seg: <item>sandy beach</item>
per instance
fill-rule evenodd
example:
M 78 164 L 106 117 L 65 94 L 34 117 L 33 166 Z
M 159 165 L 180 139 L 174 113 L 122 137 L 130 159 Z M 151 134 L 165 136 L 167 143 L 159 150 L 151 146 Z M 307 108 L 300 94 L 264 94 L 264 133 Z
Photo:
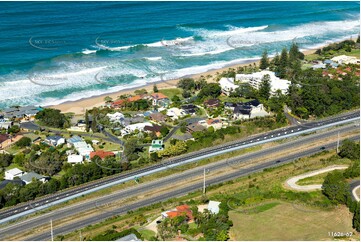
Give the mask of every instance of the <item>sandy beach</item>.
M 86 109 L 90 109 L 94 107 L 99 107 L 104 105 L 104 98 L 109 96 L 115 100 L 121 95 L 126 94 L 133 94 L 135 90 L 145 89 L 149 92 L 152 92 L 154 83 L 146 85 L 135 88 L 125 89 L 121 91 L 112 93 L 106 93 L 106 94 L 82 99 L 75 101 L 70 101 L 55 105 L 49 107 L 61 110 L 64 113 L 73 113 L 77 115 L 84 113 Z M 216 74 L 221 72 L 226 71 L 230 68 L 235 68 L 244 66 L 248 66 L 250 64 L 254 64 L 258 65 L 260 61 L 250 61 L 250 62 L 228 66 L 218 69 L 213 70 L 189 76 L 193 78 L 197 79 L 203 76 L 207 82 L 214 82 L 213 78 L 214 78 Z M 176 88 L 179 79 L 170 80 L 155 82 L 159 90 L 172 88 Z M 302 52 L 307 55 L 314 53 L 317 49 L 311 49 L 305 50 Z

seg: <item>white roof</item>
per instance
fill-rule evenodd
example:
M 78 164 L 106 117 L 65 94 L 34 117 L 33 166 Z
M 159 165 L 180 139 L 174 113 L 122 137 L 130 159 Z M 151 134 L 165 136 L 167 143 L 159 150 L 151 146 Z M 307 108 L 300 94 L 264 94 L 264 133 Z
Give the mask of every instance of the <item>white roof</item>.
M 238 88 L 238 85 L 235 85 L 234 82 L 234 78 L 232 78 L 222 77 L 219 82 L 219 86 L 220 85 L 222 89 L 231 89 L 229 88 L 234 89 Z
M 124 118 L 124 115 L 122 113 L 118 112 L 117 112 L 113 114 L 107 113 L 109 114 L 105 115 L 111 119 L 117 119 Z
M 263 70 L 264 71 L 257 72 L 250 74 L 237 74 L 236 76 L 236 80 L 243 81 L 248 81 L 253 80 L 259 84 L 260 84 L 261 81 L 264 75 L 269 75 L 270 78 L 271 90 L 274 92 L 279 89 L 283 91 L 283 92 L 287 91 L 288 88 L 291 83 L 290 81 L 278 78 L 279 77 L 275 76 L 275 73 L 271 71 Z
M 83 156 L 81 155 L 69 155 L 67 159 L 69 163 L 81 163 L 83 160 Z
M 23 173 L 23 171 L 21 171 L 21 170 L 17 168 L 12 168 L 14 169 L 7 170 L 6 173 L 13 175 L 13 176 L 18 175 Z
M 167 116 L 175 116 L 173 115 L 179 116 L 184 115 L 184 111 L 178 108 L 171 108 L 167 110 Z
M 139 130 L 143 130 L 145 126 L 153 126 L 152 124 L 148 122 L 143 122 L 145 123 L 139 123 L 128 125 L 125 127 L 125 129 L 134 131 L 134 130 L 138 129 Z
M 218 214 L 219 212 L 219 206 L 221 203 L 222 202 L 213 201 L 209 201 L 208 208 L 209 211 L 214 214 Z

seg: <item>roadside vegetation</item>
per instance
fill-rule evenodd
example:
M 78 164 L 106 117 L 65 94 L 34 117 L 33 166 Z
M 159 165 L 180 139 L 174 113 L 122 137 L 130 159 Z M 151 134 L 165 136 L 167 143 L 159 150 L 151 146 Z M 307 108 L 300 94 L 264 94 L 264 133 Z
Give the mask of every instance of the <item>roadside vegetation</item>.
M 140 232 L 145 229 L 148 223 L 159 217 L 160 213 L 182 204 L 186 204 L 190 206 L 205 204 L 210 200 L 222 202 L 221 208 L 226 205 L 228 212 L 229 219 L 217 221 L 210 219 L 206 226 L 212 229 L 208 232 L 219 231 L 211 228 L 216 225 L 220 228 L 226 228 L 230 229 L 225 237 L 213 237 L 214 240 L 223 240 L 228 238 L 234 240 L 245 238 L 252 240 L 280 240 L 283 235 L 293 240 L 310 239 L 316 240 L 333 239 L 326 232 L 342 229 L 353 232 L 352 238 L 356 240 L 359 236 L 358 231 L 352 229 L 352 215 L 345 205 L 333 202 L 323 191 L 303 192 L 297 192 L 286 189 L 283 185 L 288 178 L 330 165 L 352 165 L 355 152 L 349 152 L 351 148 L 359 145 L 351 141 L 352 145 L 347 141 L 343 143 L 338 154 L 333 151 L 323 151 L 310 157 L 299 159 L 291 163 L 268 169 L 251 175 L 208 187 L 206 197 L 202 196 L 202 191 L 191 192 L 186 196 L 172 199 L 133 211 L 129 211 L 128 214 L 115 216 L 101 223 L 82 229 L 82 233 L 86 239 L 90 239 L 100 234 L 106 234 L 106 230 L 113 226 L 115 231 L 119 232 L 131 228 L 135 228 Z M 169 221 L 163 224 L 164 220 L 157 226 L 161 228 L 155 236 L 148 237 L 148 240 L 162 240 L 162 236 L 169 239 L 173 238 L 175 231 L 181 230 L 181 238 L 203 240 L 199 235 L 203 235 L 201 228 L 196 222 L 185 225 L 184 220 L 180 219 L 175 221 Z M 307 226 L 306 227 L 303 221 L 320 226 L 318 230 L 314 230 L 311 235 Z M 78 233 L 74 232 L 60 237 L 65 240 L 77 238 Z M 279 229 L 286 222 L 291 231 L 282 233 Z M 325 226 L 325 222 L 335 216 L 341 218 Z M 281 216 L 285 213 L 297 214 L 297 220 L 291 219 L 289 215 Z M 270 233 L 260 233 L 255 230 L 265 227 L 265 231 Z M 343 156 L 347 149 L 347 153 L 352 153 L 352 158 Z M 266 226 L 268 218 L 273 219 L 271 223 Z M 206 212 L 203 216 L 207 217 Z

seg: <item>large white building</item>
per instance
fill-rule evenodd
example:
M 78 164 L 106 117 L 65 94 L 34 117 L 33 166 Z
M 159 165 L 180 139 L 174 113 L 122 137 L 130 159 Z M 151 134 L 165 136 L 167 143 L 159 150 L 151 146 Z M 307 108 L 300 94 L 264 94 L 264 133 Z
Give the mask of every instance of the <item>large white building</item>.
M 269 75 L 270 79 L 271 91 L 272 94 L 275 94 L 277 90 L 281 90 L 282 93 L 285 94 L 287 93 L 289 85 L 291 84 L 291 82 L 287 80 L 281 79 L 277 77 L 276 77 L 274 72 L 270 71 L 262 70 L 264 71 L 257 72 L 250 74 L 236 74 L 236 81 L 238 81 L 241 83 L 249 83 L 253 88 L 258 89 L 262 81 L 262 79 L 265 75 Z
M 222 93 L 226 94 L 224 95 L 228 95 L 232 92 L 236 90 L 235 89 L 239 87 L 238 85 L 234 84 L 234 78 L 232 78 L 222 77 L 219 82 L 219 84 L 221 87 Z
M 334 57 L 331 60 L 338 63 L 339 64 L 360 64 L 360 59 L 358 59 L 355 57 L 343 55 L 338 56 Z

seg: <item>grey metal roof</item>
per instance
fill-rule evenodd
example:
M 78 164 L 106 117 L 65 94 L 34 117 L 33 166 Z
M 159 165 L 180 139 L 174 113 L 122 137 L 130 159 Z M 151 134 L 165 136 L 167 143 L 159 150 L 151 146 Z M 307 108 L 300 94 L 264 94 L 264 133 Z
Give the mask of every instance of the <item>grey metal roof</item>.
M 45 177 L 34 172 L 30 172 L 28 173 L 27 173 L 19 177 L 22 180 L 26 182 L 31 182 L 33 178 L 37 179 L 37 180 L 42 178 Z

